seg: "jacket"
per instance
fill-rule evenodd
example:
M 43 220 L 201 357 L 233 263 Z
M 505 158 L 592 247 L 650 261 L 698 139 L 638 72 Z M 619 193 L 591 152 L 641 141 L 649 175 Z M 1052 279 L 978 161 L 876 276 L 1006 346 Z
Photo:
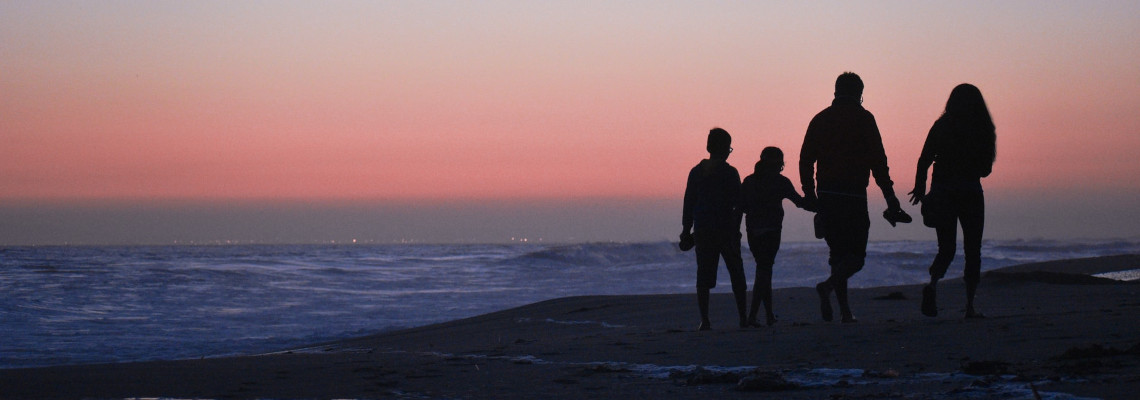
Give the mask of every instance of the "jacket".
M 818 113 L 809 124 L 801 150 L 799 166 L 801 183 L 805 196 L 815 196 L 817 191 L 845 194 L 865 197 L 870 175 L 874 177 L 877 184 L 887 198 L 894 198 L 893 183 L 890 179 L 886 156 L 874 116 L 852 98 L 836 98 L 831 106 Z
M 740 179 L 738 171 L 724 160 L 705 159 L 692 168 L 688 176 L 684 198 L 682 221 L 685 231 L 691 230 L 698 232 L 705 230 L 734 231 L 738 233 L 742 216 L 739 206 L 740 186 Z

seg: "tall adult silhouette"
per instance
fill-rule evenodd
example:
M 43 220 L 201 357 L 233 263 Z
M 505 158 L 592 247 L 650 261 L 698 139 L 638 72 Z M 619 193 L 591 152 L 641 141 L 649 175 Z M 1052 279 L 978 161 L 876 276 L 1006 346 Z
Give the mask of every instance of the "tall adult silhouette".
M 923 203 L 924 223 L 935 228 L 939 250 L 930 267 L 930 283 L 924 287 L 921 310 L 924 315 L 937 316 L 936 284 L 944 277 L 956 251 L 956 236 L 958 223 L 962 226 L 965 261 L 964 279 L 967 299 L 966 318 L 979 318 L 984 316 L 975 310 L 974 299 L 980 279 L 981 249 L 985 210 L 981 178 L 990 175 L 996 156 L 996 132 L 991 116 L 979 89 L 973 85 L 963 83 L 952 90 L 943 113 L 934 123 L 928 134 L 918 161 L 914 190 L 910 192 L 912 204 Z M 929 194 L 926 192 L 927 170 L 934 164 Z
M 697 330 L 711 330 L 708 310 L 710 290 L 716 286 L 718 264 L 722 257 L 729 273 L 741 327 L 746 327 L 746 298 L 747 286 L 741 255 L 741 240 L 740 227 L 742 216 L 739 201 L 741 181 L 738 171 L 726 162 L 732 150 L 730 133 L 720 128 L 713 128 L 708 134 L 706 148 L 710 156 L 691 169 L 687 179 L 683 205 L 681 242 L 683 250 L 688 242 L 695 244 L 697 267 L 697 280 L 696 284 L 701 322 Z
M 830 294 L 834 291 L 844 324 L 857 322 L 851 311 L 848 299 L 848 279 L 864 267 L 870 222 L 868 212 L 867 189 L 871 175 L 887 200 L 888 208 L 884 215 L 893 226 L 896 221 L 909 222 L 909 217 L 902 210 L 894 191 L 881 138 L 874 116 L 862 106 L 863 81 L 856 73 L 846 72 L 836 78 L 834 97 L 831 105 L 816 115 L 809 124 L 800 153 L 800 177 L 803 191 L 808 204 L 815 204 L 824 229 L 823 235 L 829 248 L 830 276 L 816 286 L 821 303 L 821 316 L 826 321 L 832 321 Z

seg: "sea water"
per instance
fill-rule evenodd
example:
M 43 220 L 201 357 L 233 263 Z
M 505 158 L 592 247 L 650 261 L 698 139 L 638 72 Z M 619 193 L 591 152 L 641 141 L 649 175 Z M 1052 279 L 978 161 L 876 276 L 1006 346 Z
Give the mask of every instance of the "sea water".
M 84 247 L 80 246 L 0 247 L 0 368 L 208 357 L 267 352 L 315 343 L 457 319 L 554 298 L 581 295 L 692 293 L 695 277 L 693 252 L 680 252 L 672 242 L 651 243 L 521 244 L 499 245 L 273 245 Z M 1140 252 L 1140 241 L 1032 241 L 984 241 L 983 271 L 1028 262 Z M 865 268 L 850 281 L 854 287 L 923 283 L 936 246 L 932 241 L 871 242 Z M 828 275 L 826 244 L 817 241 L 783 243 L 772 278 L 775 287 L 811 286 Z M 961 276 L 962 264 L 960 255 L 951 267 L 948 278 Z M 750 283 L 754 264 L 744 248 L 746 271 Z M 726 274 L 722 274 L 717 291 L 729 287 Z

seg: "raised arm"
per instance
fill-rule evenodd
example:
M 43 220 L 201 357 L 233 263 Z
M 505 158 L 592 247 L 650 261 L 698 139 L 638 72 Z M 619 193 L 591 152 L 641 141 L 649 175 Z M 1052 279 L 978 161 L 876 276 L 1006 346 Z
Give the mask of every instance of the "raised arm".
M 786 178 L 782 178 L 783 188 L 783 193 L 782 197 L 791 201 L 796 207 L 810 211 L 816 211 L 807 202 L 805 198 L 796 191 L 793 184 Z

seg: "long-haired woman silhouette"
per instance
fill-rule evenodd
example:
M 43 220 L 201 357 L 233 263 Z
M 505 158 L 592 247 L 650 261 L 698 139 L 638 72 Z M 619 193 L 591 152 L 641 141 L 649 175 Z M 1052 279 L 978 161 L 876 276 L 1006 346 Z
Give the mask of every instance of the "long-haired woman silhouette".
M 981 246 L 985 212 L 983 191 L 980 180 L 991 173 L 996 154 L 996 140 L 995 127 L 980 90 L 972 84 L 960 84 L 951 92 L 944 111 L 930 129 L 918 161 L 914 191 L 910 192 L 912 204 L 924 203 L 924 223 L 936 229 L 938 252 L 930 267 L 930 284 L 923 288 L 922 314 L 929 316 L 937 316 L 936 284 L 945 274 L 956 250 L 958 223 L 962 226 L 965 261 L 964 277 L 967 299 L 966 318 L 979 318 L 984 316 L 975 310 L 974 297 L 980 280 Z M 927 172 L 933 163 L 930 191 L 926 191 Z

